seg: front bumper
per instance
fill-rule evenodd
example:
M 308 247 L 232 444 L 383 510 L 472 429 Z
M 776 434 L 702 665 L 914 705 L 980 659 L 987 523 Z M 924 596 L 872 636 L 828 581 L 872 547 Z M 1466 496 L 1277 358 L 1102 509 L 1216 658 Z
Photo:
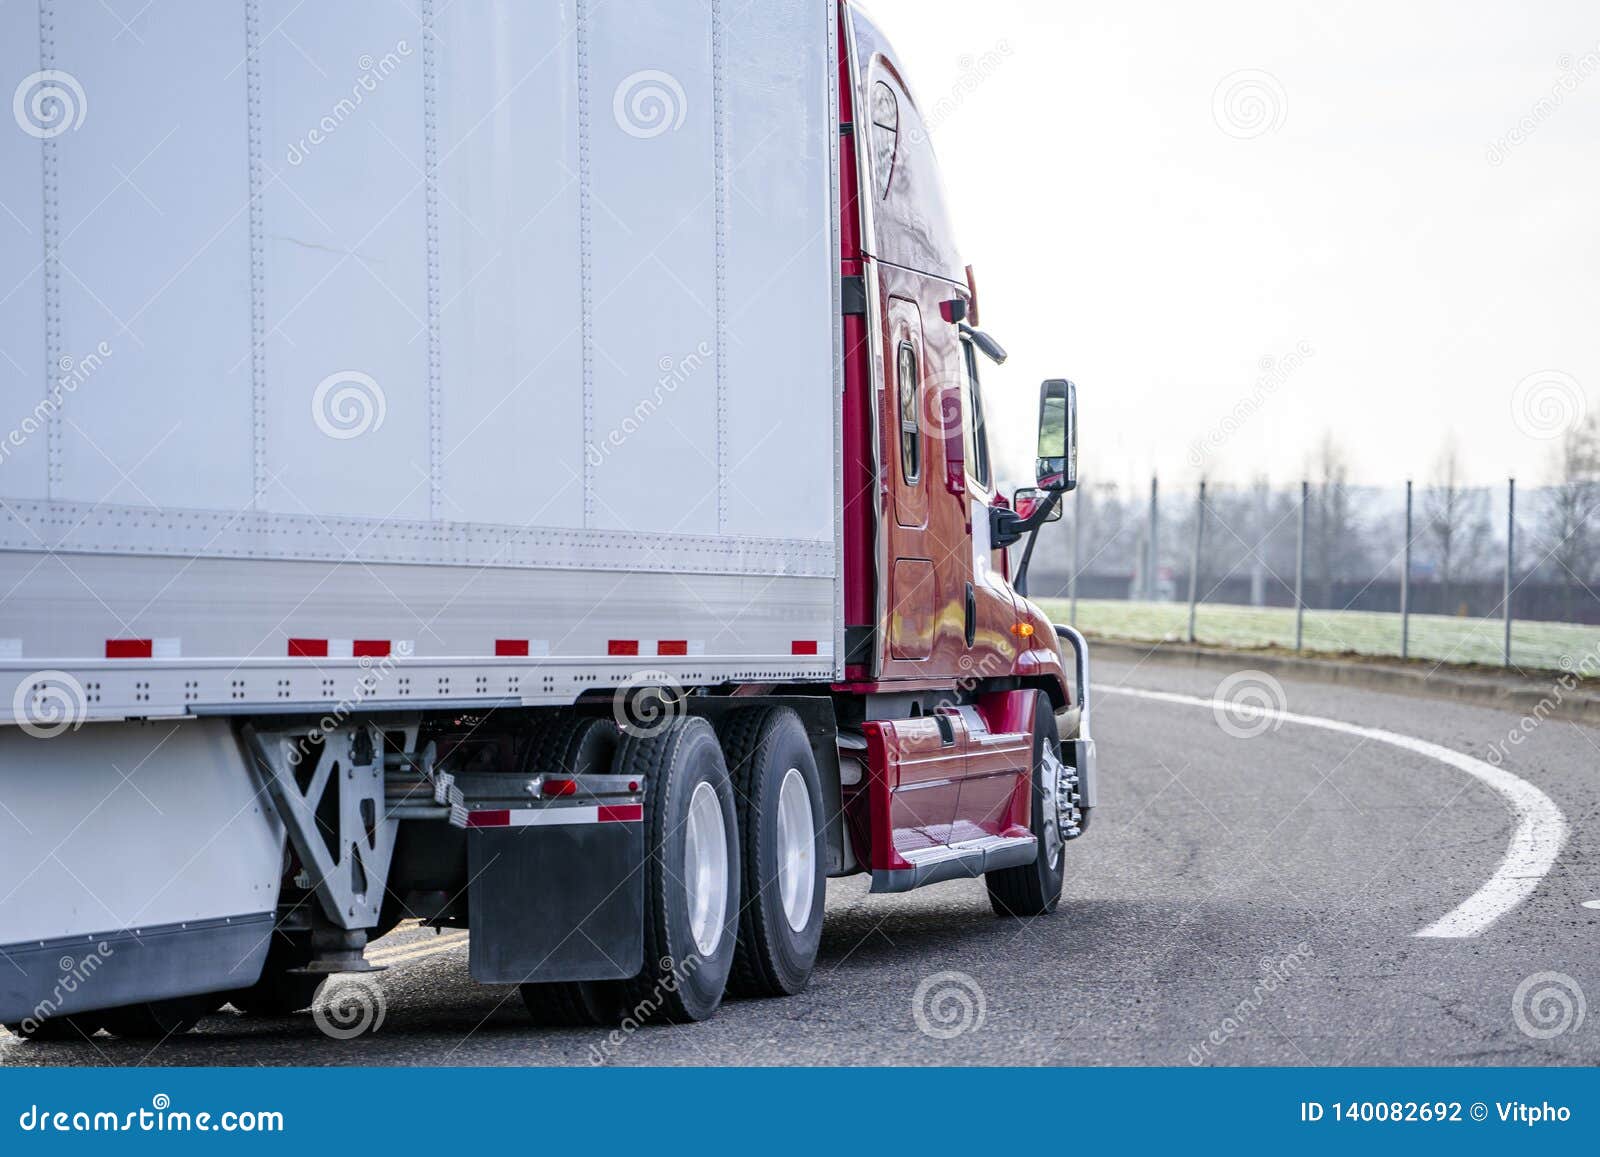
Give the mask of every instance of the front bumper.
M 1083 827 L 1087 828 L 1088 814 L 1097 805 L 1097 755 L 1091 727 L 1090 666 L 1088 645 L 1083 635 L 1073 627 L 1055 623 L 1054 628 L 1062 644 L 1073 651 L 1076 688 L 1076 704 L 1057 713 L 1058 728 L 1079 777 L 1085 820 Z

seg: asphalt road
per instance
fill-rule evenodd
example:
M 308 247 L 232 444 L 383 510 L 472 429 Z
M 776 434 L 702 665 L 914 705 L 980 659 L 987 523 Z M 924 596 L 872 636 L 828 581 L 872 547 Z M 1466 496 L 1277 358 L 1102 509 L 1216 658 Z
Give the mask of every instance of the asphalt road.
M 624 1032 L 536 1030 L 526 1022 L 515 989 L 475 985 L 467 974 L 464 934 L 402 929 L 375 947 L 384 1015 L 376 1029 L 346 1040 L 326 1036 L 311 1014 L 259 1021 L 225 1012 L 155 1047 L 101 1036 L 72 1044 L 23 1042 L 0 1032 L 0 1064 L 949 1064 L 1600 1064 L 1600 968 L 1600 865 L 1600 730 L 1543 721 L 1518 746 L 1504 743 L 1521 718 L 1502 711 L 1284 680 L 1282 706 L 1289 711 L 1387 729 L 1481 757 L 1502 743 L 1505 769 L 1541 790 L 1565 817 L 1566 839 L 1548 874 L 1483 933 L 1450 939 L 1416 936 L 1495 879 L 1518 828 L 1505 796 L 1462 770 L 1411 750 L 1293 722 L 1221 725 L 1211 708 L 1105 693 L 1096 705 L 1103 788 L 1092 831 L 1070 849 L 1067 895 L 1057 915 L 1025 923 L 993 917 L 979 882 L 955 882 L 903 896 L 871 897 L 861 877 L 831 882 L 822 955 L 809 990 L 789 1000 L 728 1002 L 708 1024 Z M 1101 661 L 1098 683 L 1213 698 L 1226 673 Z

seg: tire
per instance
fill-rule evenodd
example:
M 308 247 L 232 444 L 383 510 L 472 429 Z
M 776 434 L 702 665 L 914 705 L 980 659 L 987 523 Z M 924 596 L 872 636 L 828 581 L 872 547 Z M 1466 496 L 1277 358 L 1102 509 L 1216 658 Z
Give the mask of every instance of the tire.
M 105 1010 L 100 1015 L 102 1026 L 114 1035 L 125 1039 L 158 1040 L 187 1032 L 196 1026 L 201 1018 L 215 1009 L 220 999 L 215 994 L 209 994 L 133 1004 Z
M 97 1013 L 53 1017 L 34 1022 L 30 1030 L 27 1021 L 5 1025 L 8 1031 L 21 1039 L 43 1043 L 52 1042 L 77 1042 L 91 1037 L 100 1026 Z
M 311 957 L 308 948 L 280 932 L 274 932 L 260 978 L 254 985 L 224 994 L 219 1000 L 219 1005 L 230 1004 L 247 1016 L 264 1017 L 283 1017 L 311 1007 L 326 976 L 299 973 L 291 971 L 305 965 Z
M 821 940 L 825 907 L 825 845 L 823 797 L 815 759 L 803 722 L 791 707 L 771 707 L 737 711 L 726 718 L 720 733 L 735 792 L 741 859 L 738 937 L 728 991 L 746 997 L 787 996 L 803 991 L 812 973 Z
M 261 979 L 253 986 L 227 994 L 225 1001 L 246 1015 L 256 1017 L 279 1017 L 288 1016 L 311 1007 L 324 980 L 324 976 L 293 973 L 281 970 L 269 972 L 264 971 Z
M 689 1023 L 709 1018 L 721 1003 L 733 964 L 737 941 L 740 853 L 734 793 L 721 747 L 710 723 L 701 718 L 677 718 L 655 734 L 625 736 L 613 770 L 645 783 L 644 815 L 646 845 L 644 966 L 639 976 L 627 981 L 601 983 L 602 990 L 627 1017 L 639 1022 Z
M 1030 784 L 1032 794 L 1030 828 L 1038 844 L 1038 855 L 1032 863 L 990 872 L 985 876 L 992 909 L 999 916 L 1032 917 L 1053 913 L 1058 904 L 1064 881 L 1065 847 L 1061 837 L 1055 787 L 1056 777 L 1066 773 L 1056 721 L 1048 699 L 1041 693 L 1037 698 L 1034 722 L 1033 762 Z M 1056 771 L 1047 766 L 1047 754 L 1054 759 Z
M 529 774 L 542 770 L 557 770 L 566 775 L 607 774 L 613 769 L 621 736 L 612 720 L 566 714 L 546 725 L 530 743 L 528 763 L 524 771 Z M 547 1027 L 580 1027 L 616 1024 L 623 1017 L 619 994 L 602 982 L 564 981 L 545 983 L 527 983 L 520 986 L 521 999 L 535 1023 Z

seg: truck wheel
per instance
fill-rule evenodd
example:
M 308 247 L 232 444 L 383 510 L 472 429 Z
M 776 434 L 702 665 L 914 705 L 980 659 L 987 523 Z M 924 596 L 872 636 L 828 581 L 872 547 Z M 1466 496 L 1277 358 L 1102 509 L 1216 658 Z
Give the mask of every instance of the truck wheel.
M 283 1017 L 311 1007 L 325 978 L 319 975 L 293 973 L 281 970 L 265 971 L 256 985 L 227 994 L 222 1003 L 231 1004 L 242 1013 L 256 1017 Z
M 616 758 L 620 733 L 610 719 L 565 715 L 546 725 L 531 741 L 524 773 L 531 774 L 541 770 L 558 770 L 565 775 L 609 774 Z M 524 983 L 519 989 L 525 1006 L 536 1024 L 548 1027 L 578 1027 L 615 1024 L 623 1017 L 617 994 L 601 982 Z
M 95 1013 L 52 1017 L 43 1020 L 4 1025 L 10 1033 L 24 1040 L 43 1042 L 75 1042 L 91 1037 L 100 1026 Z
M 1057 907 L 1064 881 L 1064 850 L 1063 825 L 1072 802 L 1062 795 L 1071 791 L 1070 770 L 1065 766 L 1056 722 L 1049 700 L 1041 694 L 1037 701 L 1034 724 L 1031 821 L 1030 828 L 1037 841 L 1038 854 L 1034 862 L 985 874 L 991 906 L 997 915 L 1027 917 L 1049 914 Z
M 793 708 L 773 707 L 735 712 L 727 718 L 720 733 L 735 789 L 741 856 L 738 940 L 728 989 L 740 996 L 780 996 L 798 993 L 807 984 L 819 949 L 825 909 L 823 806 L 820 779 L 803 722 Z
M 215 1009 L 219 999 L 214 993 L 133 1004 L 105 1010 L 101 1014 L 102 1026 L 116 1036 L 128 1039 L 160 1039 L 187 1032 L 196 1026 L 201 1018 Z
M 645 784 L 643 820 L 646 840 L 644 969 L 633 980 L 607 983 L 603 986 L 633 1018 L 681 1023 L 703 1020 L 714 1014 L 723 996 L 736 952 L 740 856 L 734 793 L 721 747 L 709 721 L 695 717 L 676 719 L 658 734 L 624 737 L 614 769 Z
M 290 971 L 305 965 L 310 958 L 309 947 L 275 931 L 259 980 L 254 985 L 223 994 L 217 1005 L 231 1004 L 245 1015 L 261 1017 L 282 1017 L 310 1007 L 325 976 Z

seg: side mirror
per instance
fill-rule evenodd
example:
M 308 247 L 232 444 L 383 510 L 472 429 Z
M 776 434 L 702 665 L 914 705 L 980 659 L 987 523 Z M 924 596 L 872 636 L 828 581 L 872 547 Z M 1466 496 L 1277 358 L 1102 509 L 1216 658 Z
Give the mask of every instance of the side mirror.
M 1046 503 L 1051 500 L 1051 492 L 1040 488 L 1020 488 L 1014 493 L 1012 507 L 1019 519 L 1028 520 Z M 1059 502 L 1051 503 L 1049 512 L 1042 520 L 1047 523 L 1059 521 L 1062 517 L 1063 507 Z
M 1056 493 L 1073 491 L 1077 485 L 1077 438 L 1076 385 L 1062 378 L 1043 381 L 1041 388 L 1037 472 L 1038 487 Z

